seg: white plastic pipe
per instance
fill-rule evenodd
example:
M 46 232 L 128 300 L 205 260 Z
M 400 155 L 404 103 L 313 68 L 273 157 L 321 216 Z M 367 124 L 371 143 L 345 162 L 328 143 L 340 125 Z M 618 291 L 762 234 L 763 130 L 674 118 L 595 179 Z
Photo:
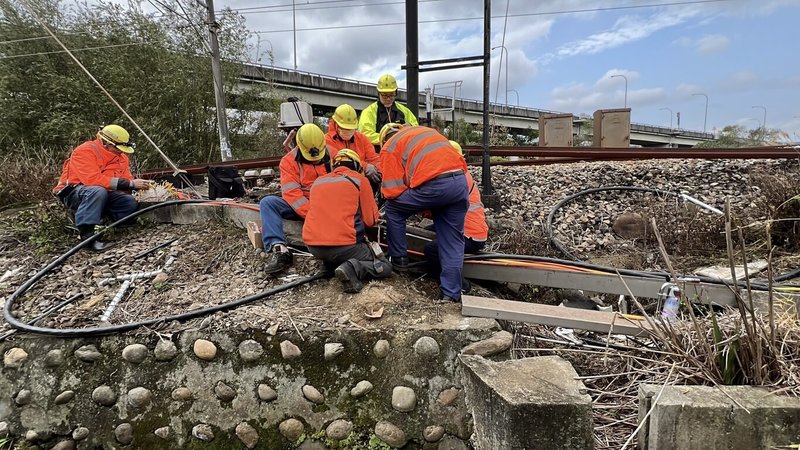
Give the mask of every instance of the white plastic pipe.
M 125 280 L 107 308 L 101 317 L 100 320 L 104 322 L 108 321 L 111 315 L 121 300 L 132 283 L 132 280 Z
M 679 194 L 683 199 L 712 212 L 719 215 L 725 214 L 720 210 L 709 205 L 695 198 L 685 194 Z

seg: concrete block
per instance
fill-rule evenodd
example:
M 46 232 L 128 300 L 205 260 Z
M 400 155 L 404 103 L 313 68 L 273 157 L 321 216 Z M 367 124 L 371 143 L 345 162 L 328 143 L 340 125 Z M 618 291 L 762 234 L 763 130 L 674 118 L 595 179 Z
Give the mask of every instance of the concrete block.
M 800 443 L 800 399 L 769 393 L 766 389 L 749 386 L 666 386 L 647 422 L 641 429 L 638 437 L 640 449 L 653 450 L 681 449 L 732 450 L 771 449 Z M 643 384 L 639 389 L 639 416 L 641 421 L 658 395 L 662 385 Z
M 585 393 L 585 386 L 576 378 L 577 374 L 569 362 L 557 356 L 538 357 L 498 362 L 493 362 L 478 356 L 463 355 L 459 358 L 463 368 L 462 382 L 465 388 L 467 405 L 474 418 L 475 426 L 474 442 L 477 450 L 499 449 L 546 449 L 550 450 L 569 449 L 593 449 L 592 409 L 590 396 Z

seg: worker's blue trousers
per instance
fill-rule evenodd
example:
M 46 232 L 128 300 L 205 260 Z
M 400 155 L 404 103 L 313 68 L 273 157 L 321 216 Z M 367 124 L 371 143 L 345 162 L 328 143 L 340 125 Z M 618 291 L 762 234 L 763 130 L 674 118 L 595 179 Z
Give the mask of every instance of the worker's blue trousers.
M 429 181 L 415 188 L 407 190 L 395 199 L 388 199 L 385 206 L 387 225 L 388 253 L 390 257 L 407 256 L 406 220 L 415 213 L 426 210 L 431 211 L 439 245 L 439 261 L 442 269 L 440 277 L 440 287 L 442 294 L 455 300 L 459 300 L 461 296 L 461 286 L 464 250 L 464 238 L 463 233 L 465 217 L 468 209 L 468 190 L 465 176 L 459 172 Z
M 275 244 L 282 244 L 286 245 L 287 241 L 283 229 L 283 219 L 292 220 L 301 220 L 292 207 L 281 197 L 271 195 L 262 198 L 259 205 L 262 230 L 262 239 L 265 251 L 270 251 Z
M 103 187 L 79 185 L 74 187 L 69 194 L 63 197 L 63 201 L 66 206 L 75 211 L 75 226 L 102 224 L 102 218 L 107 217 L 114 222 L 136 211 L 139 205 L 131 194 L 120 191 L 109 191 Z

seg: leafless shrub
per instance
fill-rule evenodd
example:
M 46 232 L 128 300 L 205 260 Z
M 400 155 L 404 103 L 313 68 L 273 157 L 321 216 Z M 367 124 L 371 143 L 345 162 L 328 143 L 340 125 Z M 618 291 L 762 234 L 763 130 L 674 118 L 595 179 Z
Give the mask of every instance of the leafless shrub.
M 28 203 L 52 199 L 51 191 L 56 184 L 59 176 L 63 160 L 54 155 L 60 153 L 44 148 L 24 145 L 15 152 L 0 156 L 0 167 L 3 167 L 3 175 L 0 179 L 0 208 L 15 204 Z

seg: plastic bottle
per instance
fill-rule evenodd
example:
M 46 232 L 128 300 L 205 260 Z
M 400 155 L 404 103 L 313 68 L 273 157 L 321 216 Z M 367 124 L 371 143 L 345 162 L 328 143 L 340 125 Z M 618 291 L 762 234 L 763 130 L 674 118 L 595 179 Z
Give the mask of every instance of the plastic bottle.
M 664 304 L 661 313 L 661 318 L 666 322 L 671 322 L 677 320 L 680 301 L 678 297 L 680 294 L 678 289 L 672 287 L 669 291 L 664 301 Z

